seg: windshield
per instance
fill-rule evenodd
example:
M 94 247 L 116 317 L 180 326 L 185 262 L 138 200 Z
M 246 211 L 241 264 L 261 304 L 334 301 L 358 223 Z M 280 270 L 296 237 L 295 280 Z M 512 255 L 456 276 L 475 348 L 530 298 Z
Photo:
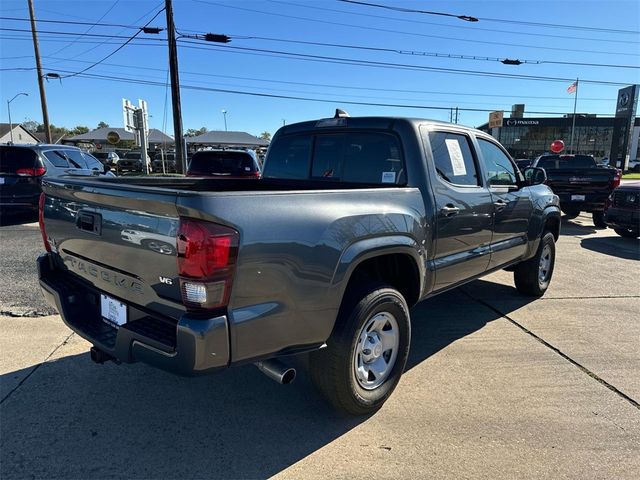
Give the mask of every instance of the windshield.
M 595 168 L 596 166 L 595 160 L 592 156 L 584 155 L 548 155 L 540 157 L 536 166 L 542 168 L 549 170 L 550 169 L 568 169 Z
M 255 176 L 259 173 L 259 169 L 254 159 L 250 154 L 245 152 L 223 151 L 201 151 L 194 154 L 189 165 L 188 173 L 192 175 L 216 175 L 239 176 Z

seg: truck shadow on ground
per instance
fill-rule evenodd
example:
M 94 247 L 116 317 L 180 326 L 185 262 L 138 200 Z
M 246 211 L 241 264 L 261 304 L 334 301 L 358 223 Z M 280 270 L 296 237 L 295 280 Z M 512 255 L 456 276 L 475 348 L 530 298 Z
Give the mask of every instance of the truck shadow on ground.
M 569 219 L 563 215 L 562 217 L 561 232 L 560 230 L 561 235 L 579 236 L 593 234 L 597 232 L 596 228 L 591 224 L 588 223 L 591 222 L 591 218 L 588 219 L 579 217 L 575 219 Z
M 583 238 L 581 241 L 581 247 L 599 253 L 613 256 L 624 259 L 640 261 L 640 243 L 639 239 L 625 238 L 617 236 Z
M 2 403 L 0 477 L 5 478 L 42 477 L 47 478 L 197 478 L 208 477 L 231 478 L 266 478 L 283 470 L 335 440 L 368 419 L 347 417 L 334 411 L 316 394 L 304 370 L 293 385 L 283 387 L 268 379 L 252 366 L 239 367 L 217 375 L 195 378 L 177 377 L 140 364 L 117 366 L 112 364 L 94 365 L 87 354 L 69 356 L 43 364 Z M 423 302 L 413 309 L 412 348 L 407 368 L 411 369 L 454 342 L 482 328 L 488 323 L 500 318 L 499 314 L 474 300 L 488 294 L 509 299 L 513 309 L 531 301 L 518 296 L 513 288 L 485 281 L 477 281 L 467 286 Z M 4 374 L 0 380 L 6 387 L 29 374 L 31 368 Z

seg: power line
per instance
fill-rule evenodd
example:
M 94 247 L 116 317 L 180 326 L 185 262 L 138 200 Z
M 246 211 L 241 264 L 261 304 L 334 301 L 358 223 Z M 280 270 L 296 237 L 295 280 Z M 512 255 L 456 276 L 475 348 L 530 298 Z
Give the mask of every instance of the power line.
M 66 75 L 60 78 L 69 78 L 83 73 L 93 68 L 109 58 L 119 51 L 127 45 L 137 37 L 143 30 L 146 27 L 161 13 L 165 10 L 162 8 L 144 25 L 143 29 L 138 30 L 137 32 L 113 51 L 104 57 L 100 60 L 87 67 L 79 72 Z
M 115 6 L 120 0 L 117 0 L 107 11 L 100 19 L 95 22 L 87 22 L 64 20 L 54 20 L 48 19 L 42 20 L 38 20 L 39 23 L 67 24 L 72 25 L 78 25 L 96 27 L 117 27 L 121 28 L 137 30 L 141 28 L 139 26 L 119 24 L 109 23 L 101 23 L 101 21 Z M 24 21 L 29 22 L 29 19 L 18 17 L 0 17 L 0 20 L 19 21 Z
M 568 97 L 546 96 L 510 95 L 481 93 L 429 91 L 419 90 L 366 87 L 362 85 L 355 86 L 291 81 L 269 79 L 227 75 L 181 70 L 180 74 L 199 76 L 221 78 L 237 80 L 245 80 L 258 82 L 317 87 L 353 90 L 366 90 L 383 92 L 412 93 L 436 95 L 448 95 L 498 98 L 531 99 L 539 99 L 564 100 Z M 102 63 L 102 65 L 123 68 L 152 71 L 165 72 L 166 69 L 133 65 L 109 63 Z M 602 101 L 613 102 L 616 98 L 597 98 L 581 97 L 580 101 Z M 74 59 L 56 58 L 45 56 L 45 59 L 50 58 L 54 60 L 82 63 L 90 63 L 92 62 Z
M 81 38 L 89 34 L 89 32 L 101 22 L 105 18 L 107 14 L 111 12 L 119 2 L 121 0 L 116 0 L 97 21 L 91 25 L 85 31 L 82 35 L 71 41 L 68 45 L 64 46 L 55 52 L 50 55 L 55 55 L 68 48 L 72 46 Z
M 510 61 L 505 58 L 455 54 L 438 52 L 431 52 L 367 46 L 320 42 L 257 36 L 247 36 L 229 35 L 230 38 L 244 40 L 261 40 L 286 43 L 329 47 L 392 53 L 403 55 L 433 57 L 440 58 L 485 61 L 504 63 Z M 555 61 L 547 60 L 519 60 L 510 60 L 518 64 L 532 64 L 534 65 L 547 64 L 615 68 L 640 69 L 640 65 L 601 64 L 586 62 Z M 199 40 L 206 40 L 205 36 L 210 34 L 199 33 L 194 35 L 181 35 L 180 38 L 189 38 Z
M 478 17 L 478 20 L 503 23 L 524 25 L 553 28 L 559 28 L 577 30 L 597 31 L 611 33 L 636 34 L 640 32 L 627 30 L 573 25 L 536 22 L 522 21 L 515 20 Z M 341 2 L 391 10 L 403 12 L 436 15 L 442 15 L 435 12 L 423 10 L 377 4 L 355 0 L 337 0 Z
M 222 93 L 244 95 L 258 97 L 295 100 L 326 103 L 356 105 L 397 108 L 403 108 L 433 110 L 450 110 L 450 107 L 446 107 L 422 105 L 393 104 L 383 103 L 358 102 L 346 100 L 326 99 L 262 93 L 263 92 L 252 92 L 230 89 L 223 89 L 182 84 L 181 88 L 190 90 Z M 129 83 L 161 87 L 166 89 L 166 82 L 156 81 L 151 81 L 142 79 L 130 78 L 92 74 L 78 73 L 77 76 L 124 83 Z M 528 114 L 553 115 L 565 115 L 567 112 L 533 111 L 529 111 Z M 480 112 L 489 112 L 494 110 L 492 109 L 472 108 L 460 108 L 461 111 Z
M 447 17 L 451 17 L 472 22 L 476 22 L 479 20 L 477 18 L 472 16 L 455 14 L 432 11 L 422 10 L 417 10 L 409 9 L 401 7 L 393 7 L 367 3 L 358 1 L 346 0 L 338 0 L 356 4 L 370 6 L 374 6 L 386 8 L 393 10 L 407 12 L 417 12 L 430 15 Z
M 162 39 L 150 38 L 136 38 L 135 41 L 130 43 L 130 45 L 141 46 L 154 46 L 165 47 L 165 46 Z M 102 45 L 119 45 L 121 42 L 115 39 L 108 39 L 103 41 L 95 40 L 80 40 L 75 43 L 80 44 L 95 45 L 96 47 L 92 47 L 90 51 L 94 51 L 97 46 L 98 47 Z M 66 43 L 70 40 L 65 37 L 55 38 L 55 36 L 49 36 L 44 38 L 39 38 L 39 42 L 58 43 Z M 32 39 L 26 36 L 10 35 L 0 35 L 0 39 L 26 41 L 32 41 Z M 158 43 L 143 43 L 146 41 L 153 41 Z M 23 58 L 33 58 L 33 55 Z M 7 58 L 14 58 L 12 57 L 4 57 Z
M 468 39 L 462 38 L 403 31 L 374 27 L 325 20 L 319 19 L 253 9 L 204 0 L 192 0 L 193 2 L 210 5 L 268 15 L 326 24 L 375 31 L 428 38 L 434 38 L 478 44 L 482 44 L 497 45 L 503 47 L 505 46 L 504 42 Z M 599 54 L 633 56 L 638 56 L 638 54 L 632 53 L 604 51 L 595 50 L 562 48 L 557 46 L 551 47 L 536 46 L 525 44 L 510 43 L 509 46 L 554 51 L 554 52 L 561 51 Z
M 184 48 L 224 51 L 241 51 L 270 56 L 280 56 L 284 58 L 292 57 L 300 60 L 353 65 L 404 70 L 427 71 L 446 73 L 469 76 L 477 76 L 499 78 L 506 78 L 537 81 L 560 82 L 574 81 L 574 78 L 539 76 L 520 74 L 513 74 L 485 71 L 456 69 L 441 67 L 434 67 L 419 65 L 365 60 L 319 55 L 304 54 L 274 50 L 232 46 L 228 45 L 220 46 L 209 45 L 196 47 L 191 45 L 203 45 L 202 43 L 186 40 L 181 40 L 181 44 L 190 44 Z M 600 80 L 584 80 L 579 80 L 584 83 L 607 85 L 625 85 L 630 82 L 623 83 Z
M 278 0 L 267 0 L 268 2 L 286 5 L 323 11 L 333 12 L 361 17 L 367 17 L 406 23 L 411 23 L 423 25 L 431 25 L 449 29 L 463 29 L 468 32 L 470 31 L 468 26 L 462 25 L 445 24 L 414 19 L 404 18 L 396 18 L 387 16 L 377 15 L 338 9 L 329 8 L 322 6 L 303 4 Z M 485 31 L 493 33 L 503 33 L 511 35 L 518 35 L 564 39 L 571 40 L 604 42 L 609 43 L 619 43 L 627 45 L 631 43 L 636 44 L 640 43 L 632 40 L 626 40 L 604 39 L 593 37 L 558 35 L 550 34 L 546 33 L 505 30 L 490 28 L 483 28 L 475 24 L 471 31 Z
M 104 34 L 97 34 L 74 32 L 57 31 L 43 30 L 38 30 L 38 34 L 48 35 L 69 36 L 77 36 L 78 38 L 85 37 L 107 38 L 110 39 L 131 39 L 131 36 L 116 35 Z M 18 32 L 22 33 L 27 32 L 31 31 L 27 29 L 20 29 L 12 28 L 0 27 L 0 31 Z M 136 35 L 142 32 L 142 27 L 136 34 Z M 156 40 L 161 41 L 161 39 L 157 39 L 153 38 L 152 40 Z M 166 42 L 166 39 L 163 40 Z M 54 53 L 50 55 L 54 55 Z

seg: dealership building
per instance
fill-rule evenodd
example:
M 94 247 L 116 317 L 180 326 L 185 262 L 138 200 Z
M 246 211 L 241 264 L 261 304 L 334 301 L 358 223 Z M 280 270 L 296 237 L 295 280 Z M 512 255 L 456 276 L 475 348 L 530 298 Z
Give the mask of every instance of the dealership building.
M 593 155 L 596 159 L 611 158 L 631 160 L 639 158 L 640 118 L 636 118 L 636 108 L 640 89 L 638 85 L 632 85 L 619 90 L 614 115 L 610 117 L 599 117 L 594 114 L 568 114 L 561 117 L 532 117 L 524 118 L 524 105 L 514 105 L 510 117 L 502 119 L 501 112 L 492 112 L 490 119 L 491 125 L 487 123 L 477 128 L 489 133 L 501 142 L 514 158 L 534 158 L 549 151 L 550 145 L 554 140 L 563 140 L 566 146 L 565 153 L 569 152 Z M 573 148 L 571 148 L 572 132 L 573 130 Z
M 514 158 L 533 158 L 549 151 L 550 144 L 555 140 L 559 139 L 563 140 L 569 149 L 570 144 L 573 116 L 568 115 L 560 118 L 541 117 L 529 118 L 512 118 L 504 119 L 502 127 L 489 129 L 487 124 L 481 125 L 479 129 L 490 133 L 503 144 Z M 586 115 L 576 114 L 574 141 L 576 153 L 593 155 L 597 159 L 610 156 L 614 130 L 615 119 L 611 117 L 598 117 L 594 115 Z M 630 137 L 630 159 L 639 158 L 640 118 L 635 118 Z

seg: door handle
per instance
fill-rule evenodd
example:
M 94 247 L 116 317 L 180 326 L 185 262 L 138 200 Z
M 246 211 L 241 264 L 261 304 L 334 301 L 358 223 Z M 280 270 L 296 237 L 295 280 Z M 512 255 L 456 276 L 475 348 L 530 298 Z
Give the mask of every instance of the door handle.
M 460 210 L 459 208 L 452 205 L 452 204 L 448 204 L 441 208 L 440 213 L 445 216 L 448 217 L 453 216 L 458 214 Z
M 497 211 L 501 211 L 502 210 L 510 203 L 503 200 L 500 199 L 493 203 Z

